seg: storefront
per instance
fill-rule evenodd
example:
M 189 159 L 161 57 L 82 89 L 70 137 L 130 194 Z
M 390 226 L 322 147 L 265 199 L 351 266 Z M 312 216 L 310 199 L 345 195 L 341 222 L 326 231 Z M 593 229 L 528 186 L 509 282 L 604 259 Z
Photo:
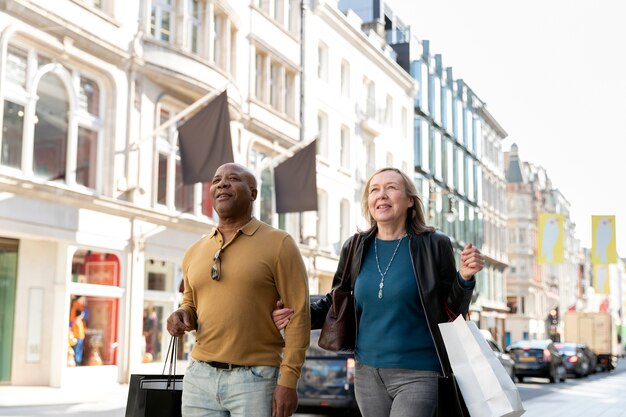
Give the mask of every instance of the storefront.
M 169 227 L 112 213 L 97 212 L 89 208 L 76 209 L 56 202 L 46 202 L 13 195 L 0 205 L 0 302 L 2 317 L 0 321 L 0 384 L 21 385 L 63 386 L 89 381 L 127 382 L 131 372 L 160 372 L 169 341 L 166 325 L 167 317 L 179 306 L 182 275 L 180 264 L 185 249 L 202 235 L 196 231 L 208 230 L 210 226 L 195 221 L 178 228 Z M 192 335 L 179 344 L 179 359 L 185 360 L 193 343 Z

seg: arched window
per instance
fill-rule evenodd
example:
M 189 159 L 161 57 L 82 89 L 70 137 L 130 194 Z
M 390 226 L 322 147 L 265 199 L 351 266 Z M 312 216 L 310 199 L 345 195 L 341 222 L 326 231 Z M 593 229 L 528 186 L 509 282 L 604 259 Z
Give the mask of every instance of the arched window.
M 7 70 L 0 74 L 3 83 L 2 112 L 0 123 L 0 170 L 11 175 L 34 177 L 45 181 L 62 182 L 73 187 L 101 190 L 102 174 L 99 169 L 103 164 L 104 118 L 105 100 L 102 81 L 71 67 L 69 63 L 52 63 L 52 59 L 33 48 L 25 46 L 8 45 L 5 65 Z
M 36 107 L 36 116 L 34 130 L 34 138 L 33 171 L 36 177 L 52 181 L 65 181 L 66 177 L 67 155 L 67 143 L 69 123 L 68 117 L 69 109 L 69 99 L 66 89 L 61 80 L 56 74 L 48 73 L 42 77 L 37 90 L 38 101 Z

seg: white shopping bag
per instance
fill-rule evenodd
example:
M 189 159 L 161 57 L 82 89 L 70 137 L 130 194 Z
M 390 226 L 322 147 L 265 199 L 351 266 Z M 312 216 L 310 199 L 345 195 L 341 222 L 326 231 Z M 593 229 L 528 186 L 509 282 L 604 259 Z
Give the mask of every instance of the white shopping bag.
M 496 356 L 487 343 L 474 323 L 460 316 L 452 322 L 439 324 L 442 335 L 453 372 L 456 377 L 459 388 L 469 412 L 472 417 L 517 417 L 522 415 L 525 411 L 517 388 Z

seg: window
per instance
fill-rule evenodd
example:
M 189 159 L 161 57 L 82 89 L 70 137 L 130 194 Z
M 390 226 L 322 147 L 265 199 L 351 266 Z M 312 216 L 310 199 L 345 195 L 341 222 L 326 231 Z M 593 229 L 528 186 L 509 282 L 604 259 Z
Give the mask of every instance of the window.
M 442 153 L 443 147 L 442 137 L 441 133 L 438 129 L 434 129 L 434 153 L 435 175 L 438 179 L 443 179 L 443 162 L 444 162 Z
M 274 0 L 273 4 L 272 13 L 272 18 L 280 24 L 283 25 L 284 21 L 284 0 Z
M 273 203 L 274 199 L 274 178 L 271 169 L 267 168 L 262 171 L 261 175 L 260 202 L 260 220 L 271 225 L 273 224 L 273 214 L 275 211 Z
M 254 95 L 259 101 L 268 105 L 278 112 L 294 120 L 298 111 L 296 99 L 297 92 L 296 79 L 296 73 L 293 68 L 282 65 L 278 60 L 274 60 L 264 51 L 257 47 L 257 51 L 255 57 L 255 76 Z
M 281 109 L 293 120 L 296 116 L 296 108 L 295 104 L 296 86 L 295 84 L 296 76 L 294 72 L 284 68 L 283 76 L 284 74 L 283 85 L 283 92 L 282 105 Z
M 384 122 L 386 126 L 391 127 L 393 127 L 393 98 L 389 95 L 388 94 L 386 98 L 385 113 L 385 118 Z
M 266 55 L 261 53 L 257 52 L 255 56 L 255 65 L 256 69 L 255 80 L 255 97 L 261 101 L 266 101 L 265 90 L 265 65 Z
M 323 81 L 328 82 L 328 48 L 325 44 L 320 42 L 318 46 L 318 68 L 317 72 L 318 74 L 318 78 Z
M 446 171 L 447 169 L 446 176 L 446 182 L 449 184 L 454 184 L 456 181 L 455 175 L 454 162 L 455 156 L 453 143 L 450 139 L 446 138 L 445 141 L 445 147 L 446 147 L 445 151 Z
M 182 169 L 178 144 L 178 137 L 175 123 L 168 128 L 160 130 L 157 136 L 157 150 L 156 167 L 157 177 L 155 193 L 156 193 L 155 203 L 166 207 L 171 210 L 176 210 L 182 212 L 187 212 L 195 214 L 199 210 L 202 193 L 200 188 L 201 184 L 190 185 L 182 183 Z M 159 125 L 163 124 L 176 115 L 175 111 L 173 106 L 166 104 L 160 103 L 159 120 Z
M 341 92 L 344 97 L 350 97 L 350 64 L 346 60 L 342 60 L 341 65 Z
M 120 273 L 120 264 L 119 259 L 115 254 L 96 252 L 79 248 L 74 254 L 72 261 L 72 277 L 69 318 L 69 334 L 74 337 L 73 356 L 68 356 L 67 366 L 83 366 L 116 365 L 116 348 L 118 340 L 119 297 L 123 294 L 119 291 Z M 117 292 L 118 296 L 111 296 Z
M 441 95 L 442 94 L 441 89 L 441 80 L 438 75 L 433 75 L 433 89 L 432 93 L 433 97 L 433 107 L 431 110 L 435 122 L 441 126 L 442 122 L 441 111 L 442 106 Z
M 463 148 L 457 147 L 457 151 L 456 156 L 457 154 L 456 164 L 458 172 L 458 189 L 461 195 L 465 195 L 466 186 L 465 188 L 466 181 L 465 180 L 466 176 L 466 172 L 464 168 L 464 161 L 465 161 Z
M 340 234 L 339 239 L 340 237 L 340 243 L 339 247 L 341 248 L 341 244 L 349 238 L 351 232 L 350 221 L 350 202 L 346 199 L 342 199 L 340 203 Z
M 351 144 L 349 127 L 342 125 L 340 135 L 340 147 L 341 145 L 340 154 L 340 161 L 341 167 L 349 170 L 351 168 L 350 157 L 350 144 Z
M 173 23 L 175 20 L 175 15 L 173 7 L 173 0 L 153 0 L 152 4 L 150 28 L 150 33 L 154 38 L 168 43 L 172 41 Z
M 276 63 L 272 62 L 270 66 L 270 105 L 274 108 L 282 111 L 281 106 L 282 102 L 281 98 L 282 88 L 282 81 L 281 72 L 282 68 Z
M 226 56 L 226 41 L 225 30 L 226 20 L 225 16 L 219 13 L 217 9 L 214 12 L 212 30 L 213 28 L 213 45 L 211 58 L 216 65 L 221 68 L 225 68 Z
M 26 89 L 27 69 L 27 52 L 13 46 L 9 45 L 8 49 L 6 65 L 6 80 L 15 85 Z
M 19 169 L 21 166 L 22 157 L 24 122 L 24 106 L 5 100 L 4 105 L 2 128 L 2 144 L 0 164 L 6 166 Z
M 456 99 L 454 108 L 455 110 L 455 129 L 454 134 L 458 143 L 462 143 L 464 135 L 463 116 L 464 112 L 463 111 L 463 104 L 460 99 Z
M 374 82 L 370 80 L 365 76 L 363 80 L 363 84 L 366 93 L 364 107 L 367 117 L 374 119 L 376 116 L 375 86 Z
M 317 149 L 317 153 L 322 156 L 327 158 L 329 154 L 328 131 L 328 118 L 326 114 L 322 112 L 318 112 L 318 132 Z
M 299 32 L 300 28 L 301 4 L 301 0 L 286 0 L 286 4 L 289 9 L 287 12 L 288 22 L 287 21 L 288 26 L 287 28 L 290 33 L 294 34 Z
M 102 157 L 102 148 L 104 96 L 99 83 L 96 79 L 58 64 L 48 65 L 52 60 L 33 49 L 27 50 L 9 44 L 6 65 L 8 70 L 4 73 L 5 99 L 2 104 L 3 112 L 0 129 L 3 133 L 0 137 L 0 166 L 21 171 L 21 175 L 45 181 L 58 182 L 95 190 L 99 188 L 99 168 Z M 39 81 L 29 80 L 37 71 L 44 71 Z M 74 108 L 69 107 L 71 102 L 77 103 Z
M 429 126 L 427 121 L 421 118 L 416 118 L 415 121 L 416 136 L 417 140 L 416 147 L 416 151 L 419 153 L 416 158 L 416 166 L 420 166 L 423 171 L 430 172 L 430 141 L 429 137 L 430 135 L 430 131 Z
M 42 77 L 37 90 L 38 99 L 36 110 L 36 120 L 34 132 L 34 140 L 33 171 L 35 176 L 50 181 L 65 181 L 66 177 L 67 147 L 67 141 L 69 122 L 68 118 L 69 108 L 69 98 L 66 90 L 61 80 L 57 75 L 49 73 Z
M 451 134 L 453 134 L 453 108 L 454 106 L 452 90 L 450 87 L 446 87 L 445 90 L 445 120 L 444 120 L 446 131 Z
M 196 54 L 200 52 L 200 33 L 202 10 L 200 0 L 188 0 L 188 14 L 187 25 L 188 23 L 186 46 L 190 51 Z
M 97 160 L 98 142 L 98 132 L 82 127 L 78 127 L 77 153 L 76 176 L 76 183 L 92 189 L 96 188 L 96 170 L 92 163 Z

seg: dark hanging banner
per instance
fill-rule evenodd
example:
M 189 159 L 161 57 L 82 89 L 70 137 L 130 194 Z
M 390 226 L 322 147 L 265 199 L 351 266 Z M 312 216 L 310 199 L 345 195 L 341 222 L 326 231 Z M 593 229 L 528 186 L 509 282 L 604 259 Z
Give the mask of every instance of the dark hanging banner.
M 316 139 L 313 142 L 297 152 L 290 158 L 280 164 L 275 168 L 274 173 L 276 200 L 276 209 L 277 213 L 282 213 L 312 211 L 317 210 L 316 158 Z
M 178 137 L 181 156 L 182 174 L 184 184 L 193 184 L 199 182 L 207 182 L 211 181 L 217 168 L 225 163 L 234 162 L 230 126 L 227 91 L 225 90 L 192 117 L 178 127 Z

